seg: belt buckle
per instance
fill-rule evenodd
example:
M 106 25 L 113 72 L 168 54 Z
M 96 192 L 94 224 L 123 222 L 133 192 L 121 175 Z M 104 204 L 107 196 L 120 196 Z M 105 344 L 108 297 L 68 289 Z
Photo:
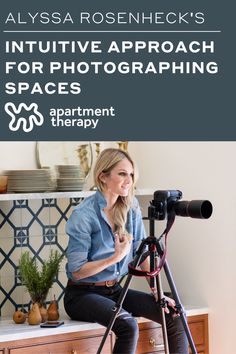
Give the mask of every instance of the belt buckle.
M 107 280 L 109 281 L 105 281 L 105 286 L 108 287 L 112 287 L 115 283 L 115 281 L 113 280 Z

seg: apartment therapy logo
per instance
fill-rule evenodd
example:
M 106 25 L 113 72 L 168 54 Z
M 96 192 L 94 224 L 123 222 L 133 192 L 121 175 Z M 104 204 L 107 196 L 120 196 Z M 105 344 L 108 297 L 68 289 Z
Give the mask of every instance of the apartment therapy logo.
M 7 114 L 11 117 L 11 120 L 9 124 L 9 129 L 12 131 L 17 131 L 21 129 L 25 132 L 27 133 L 32 131 L 35 125 L 36 126 L 40 126 L 44 123 L 44 118 L 42 114 L 38 111 L 38 105 L 35 103 L 33 103 L 28 106 L 24 103 L 20 103 L 18 107 L 16 107 L 14 103 L 10 102 L 9 102 L 5 104 L 5 110 Z

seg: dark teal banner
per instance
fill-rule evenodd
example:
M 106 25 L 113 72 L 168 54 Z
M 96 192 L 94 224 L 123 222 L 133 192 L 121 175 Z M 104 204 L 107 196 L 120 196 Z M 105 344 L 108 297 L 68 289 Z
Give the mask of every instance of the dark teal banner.
M 147 141 L 170 140 L 193 140 L 197 141 L 210 140 L 236 140 L 235 109 L 235 90 L 233 84 L 235 77 L 235 57 L 234 52 L 235 40 L 234 11 L 232 3 L 228 1 L 216 4 L 213 0 L 188 1 L 180 0 L 154 1 L 61 1 L 53 2 L 42 0 L 38 2 L 14 0 L 1 3 L 1 80 L 0 93 L 1 97 L 0 140 L 5 141 L 63 140 L 67 141 L 80 140 L 143 140 Z

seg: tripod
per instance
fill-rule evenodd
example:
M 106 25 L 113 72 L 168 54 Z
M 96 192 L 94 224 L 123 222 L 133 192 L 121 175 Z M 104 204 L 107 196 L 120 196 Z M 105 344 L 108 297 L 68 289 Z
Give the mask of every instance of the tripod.
M 129 272 L 121 292 L 118 300 L 115 305 L 111 310 L 112 314 L 109 324 L 105 332 L 102 340 L 98 349 L 97 354 L 100 354 L 107 338 L 120 311 L 130 285 L 133 275 L 141 275 L 150 277 L 150 286 L 153 291 L 156 282 L 157 292 L 157 297 L 159 300 L 161 308 L 162 328 L 165 350 L 165 354 L 169 354 L 168 342 L 165 318 L 165 312 L 164 310 L 167 305 L 162 291 L 160 277 L 160 271 L 163 266 L 165 274 L 176 305 L 177 313 L 181 318 L 185 333 L 188 339 L 192 354 L 197 354 L 196 348 L 193 341 L 186 319 L 184 315 L 184 310 L 182 305 L 166 258 L 166 254 L 161 241 L 163 235 L 168 233 L 174 221 L 174 215 L 170 215 L 165 231 L 158 239 L 154 237 L 155 231 L 155 218 L 151 216 L 148 217 L 150 230 L 151 235 L 142 241 L 138 249 L 131 266 L 129 264 Z M 143 262 L 143 258 L 147 258 L 147 254 L 150 255 L 150 272 L 143 272 L 135 268 Z M 161 258 L 157 268 L 157 256 Z M 149 252 L 143 253 L 148 245 Z M 151 211 L 147 214 L 151 214 Z

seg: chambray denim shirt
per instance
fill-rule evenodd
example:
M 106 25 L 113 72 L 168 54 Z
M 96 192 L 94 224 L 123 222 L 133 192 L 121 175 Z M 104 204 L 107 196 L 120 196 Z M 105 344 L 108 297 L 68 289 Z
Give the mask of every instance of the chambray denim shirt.
M 103 210 L 106 206 L 106 201 L 102 193 L 98 191 L 86 199 L 79 205 L 75 208 L 67 222 L 66 227 L 66 232 L 69 236 L 69 240 L 67 252 L 67 263 L 66 268 L 68 278 L 73 281 L 72 272 L 77 271 L 87 262 L 108 258 L 113 255 L 115 250 L 114 237 L 111 227 Z M 128 213 L 126 228 L 129 233 L 133 235 L 133 239 L 130 253 L 119 262 L 94 275 L 80 280 L 83 282 L 94 282 L 110 280 L 118 278 L 127 273 L 128 269 L 128 264 L 133 260 L 136 250 L 139 245 L 141 240 L 146 237 L 140 209 L 137 199 L 134 198 L 132 207 Z

